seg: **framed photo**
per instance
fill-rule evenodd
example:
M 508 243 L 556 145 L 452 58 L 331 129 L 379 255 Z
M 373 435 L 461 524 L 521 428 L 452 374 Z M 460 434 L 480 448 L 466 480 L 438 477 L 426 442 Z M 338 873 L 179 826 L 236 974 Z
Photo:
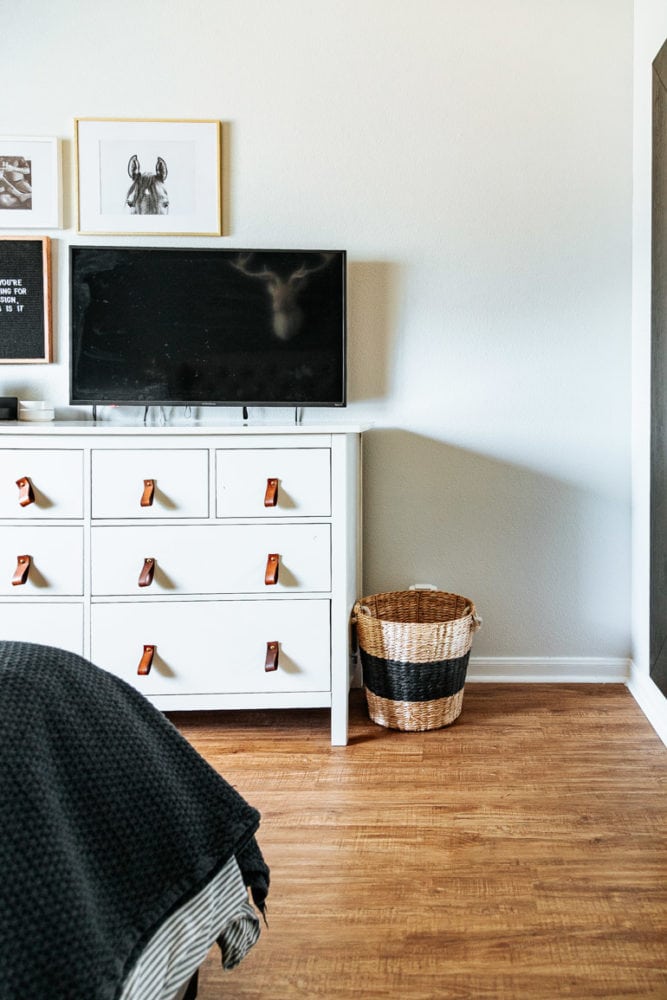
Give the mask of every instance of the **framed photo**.
M 54 137 L 0 136 L 0 228 L 59 228 L 61 224 L 61 169 L 60 140 Z
M 0 362 L 5 364 L 50 362 L 52 357 L 51 292 L 50 274 L 51 250 L 50 237 L 0 236 Z
M 129 120 L 77 118 L 75 122 L 77 189 L 77 231 L 83 234 L 222 235 L 221 122 L 208 120 Z

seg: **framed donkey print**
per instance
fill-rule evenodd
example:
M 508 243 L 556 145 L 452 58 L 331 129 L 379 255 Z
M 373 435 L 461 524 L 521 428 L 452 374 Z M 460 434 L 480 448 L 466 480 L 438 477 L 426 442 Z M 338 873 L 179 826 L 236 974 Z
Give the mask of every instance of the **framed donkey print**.
M 211 120 L 131 120 L 76 118 L 75 125 L 77 188 L 77 228 L 80 233 L 99 234 L 220 235 L 222 231 L 221 122 Z

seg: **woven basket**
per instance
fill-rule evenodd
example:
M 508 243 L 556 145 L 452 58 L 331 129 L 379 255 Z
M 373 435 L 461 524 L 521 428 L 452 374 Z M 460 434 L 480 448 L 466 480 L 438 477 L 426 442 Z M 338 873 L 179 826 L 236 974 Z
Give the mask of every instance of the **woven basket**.
M 433 589 L 413 589 L 406 591 L 383 593 L 362 598 L 354 606 L 353 619 L 356 625 L 367 704 L 371 719 L 381 725 L 402 730 L 421 731 L 438 728 L 452 723 L 461 712 L 465 679 L 472 640 L 481 623 L 472 601 L 462 596 Z

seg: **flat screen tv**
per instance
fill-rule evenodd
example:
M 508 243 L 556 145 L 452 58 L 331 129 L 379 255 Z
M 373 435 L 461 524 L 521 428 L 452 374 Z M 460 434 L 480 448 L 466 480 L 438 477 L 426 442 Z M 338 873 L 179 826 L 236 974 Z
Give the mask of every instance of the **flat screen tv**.
M 106 247 L 79 245 L 70 247 L 71 326 L 70 403 L 93 405 L 125 405 L 346 406 L 346 252 L 326 250 L 244 250 L 172 247 Z

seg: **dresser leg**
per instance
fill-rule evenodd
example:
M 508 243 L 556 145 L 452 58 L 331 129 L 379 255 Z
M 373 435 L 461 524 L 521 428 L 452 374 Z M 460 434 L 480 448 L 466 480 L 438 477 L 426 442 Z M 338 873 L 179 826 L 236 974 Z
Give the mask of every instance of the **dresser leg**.
M 341 685 L 339 686 L 334 683 L 332 685 L 331 724 L 331 744 L 334 746 L 346 746 L 348 742 L 349 698 L 349 687 Z

